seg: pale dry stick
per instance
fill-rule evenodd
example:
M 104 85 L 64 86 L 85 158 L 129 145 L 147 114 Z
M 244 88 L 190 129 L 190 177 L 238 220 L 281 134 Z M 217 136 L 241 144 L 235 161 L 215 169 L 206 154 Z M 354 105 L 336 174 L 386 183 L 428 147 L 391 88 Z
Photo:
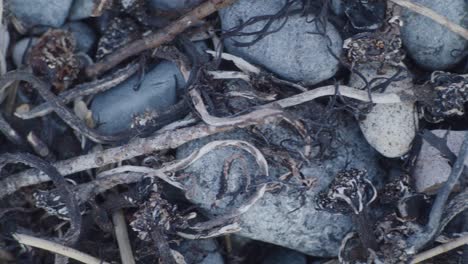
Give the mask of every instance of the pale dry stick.
M 86 70 L 87 77 L 95 77 L 110 69 L 111 69 L 121 62 L 130 57 L 138 54 L 146 50 L 156 48 L 173 40 L 178 35 L 196 23 L 220 9 L 237 1 L 235 0 L 208 0 L 201 4 L 161 30 L 130 43 L 122 47 L 113 53 L 105 57 L 100 61 L 90 66 Z
M 468 40 L 468 29 L 465 28 L 451 21 L 447 18 L 426 7 L 412 2 L 408 0 L 388 0 L 396 4 L 411 10 L 417 13 L 427 17 L 449 29 L 451 31 L 459 35 Z
M 147 138 L 136 138 L 129 143 L 118 147 L 111 148 L 98 152 L 88 154 L 57 162 L 52 165 L 64 176 L 83 171 L 104 166 L 109 164 L 116 163 L 156 151 L 168 149 L 174 149 L 190 141 L 198 139 L 215 134 L 230 131 L 239 127 L 239 128 L 271 122 L 281 117 L 279 114 L 267 117 L 263 116 L 249 120 L 245 120 L 245 122 L 234 127 L 233 126 L 215 127 L 202 124 L 159 133 Z M 0 199 L 7 195 L 12 193 L 23 187 L 30 186 L 51 180 L 47 175 L 35 169 L 30 169 L 10 176 L 0 182 Z
M 74 259 L 83 263 L 90 264 L 111 264 L 99 259 L 69 247 L 64 246 L 60 244 L 43 239 L 24 234 L 15 233 L 13 236 L 19 243 L 33 247 L 42 249 Z
M 236 67 L 237 67 L 245 73 L 252 74 L 258 74 L 262 73 L 260 68 L 255 66 L 244 59 L 228 53 L 221 53 L 220 55 L 222 59 L 230 61 L 234 63 Z M 211 55 L 213 56 L 217 56 L 219 54 L 218 53 L 212 50 L 207 50 L 206 52 Z
M 414 256 L 415 257 L 411 260 L 410 264 L 415 264 L 434 257 L 441 254 L 445 253 L 456 248 L 464 245 L 468 245 L 468 235 L 465 235 L 465 236 L 458 238 L 444 244 L 438 246 L 431 249 L 418 254 Z
M 122 210 L 118 210 L 112 214 L 112 219 L 113 221 L 116 238 L 118 245 L 121 258 L 122 264 L 136 264 L 133 254 L 129 238 L 128 233 L 127 227 L 124 215 Z
M 229 125 L 234 126 L 250 119 L 259 117 L 255 115 L 270 116 L 273 114 L 278 114 L 283 111 L 277 107 L 286 108 L 308 102 L 320 97 L 331 96 L 337 94 L 346 97 L 359 100 L 364 102 L 383 103 L 400 103 L 406 101 L 411 101 L 415 99 L 410 95 L 402 93 L 373 93 L 369 98 L 369 92 L 346 86 L 338 86 L 331 85 L 327 86 L 321 87 L 308 91 L 283 99 L 267 104 L 258 107 L 258 110 L 239 116 L 222 118 L 211 116 L 203 102 L 200 94 L 197 89 L 192 89 L 189 93 L 195 108 L 204 122 L 212 126 L 224 126 Z M 338 87 L 338 93 L 335 91 Z

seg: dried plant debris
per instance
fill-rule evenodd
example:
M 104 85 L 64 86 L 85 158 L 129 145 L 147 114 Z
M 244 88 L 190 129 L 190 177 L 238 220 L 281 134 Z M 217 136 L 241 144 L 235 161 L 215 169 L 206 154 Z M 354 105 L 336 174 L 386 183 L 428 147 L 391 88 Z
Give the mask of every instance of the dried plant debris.
M 366 32 L 360 33 L 344 41 L 343 47 L 346 51 L 346 57 L 351 66 L 370 63 L 379 63 L 381 71 L 384 65 L 390 65 L 397 66 L 405 57 L 405 53 L 402 47 L 402 41 L 400 37 L 400 31 L 401 21 L 397 18 L 392 18 L 382 29 L 372 32 Z
M 34 74 L 42 77 L 52 83 L 57 91 L 61 91 L 67 88 L 77 77 L 80 70 L 80 65 L 79 60 L 75 55 L 75 40 L 71 34 L 67 31 L 59 30 L 49 30 L 39 39 L 37 44 L 32 47 L 30 55 L 28 58 L 28 64 L 32 67 Z
M 468 76 L 464 76 L 452 73 L 437 71 L 432 73 L 431 80 L 426 85 L 432 89 L 433 95 L 433 100 L 430 105 L 425 106 L 424 116 L 427 121 L 434 123 L 442 122 L 447 118 L 454 116 L 462 116 L 465 112 L 464 104 L 468 101 Z
M 99 41 L 97 50 L 96 55 L 96 59 L 99 60 L 123 46 L 135 40 L 141 36 L 140 28 L 138 24 L 131 18 L 125 17 L 117 17 L 112 20 L 102 36 Z

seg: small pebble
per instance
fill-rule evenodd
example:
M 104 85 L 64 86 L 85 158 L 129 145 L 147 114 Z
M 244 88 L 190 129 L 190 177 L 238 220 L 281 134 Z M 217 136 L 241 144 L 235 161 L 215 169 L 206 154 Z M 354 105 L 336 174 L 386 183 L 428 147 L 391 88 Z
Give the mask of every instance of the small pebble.
M 462 37 L 429 18 L 405 9 L 402 15 L 403 23 L 404 23 L 401 31 L 403 43 L 410 56 L 415 60 L 417 64 L 429 70 L 441 70 L 449 68 L 464 59 L 467 49 L 468 41 Z M 419 4 L 429 8 L 453 22 L 463 27 L 468 28 L 468 2 L 464 0 L 453 0 L 449 1 L 431 0 L 413 0 L 414 4 Z
M 111 89 L 96 96 L 91 105 L 91 109 L 98 130 L 107 134 L 113 134 L 127 130 L 131 127 L 132 118 L 137 114 L 142 114 L 146 111 L 154 110 L 159 111 L 165 110 L 170 106 L 176 103 L 177 95 L 177 88 L 184 85 L 184 80 L 179 70 L 176 65 L 170 62 L 162 62 L 152 70 L 146 73 L 138 91 L 133 90 L 139 80 L 138 76 L 134 76 L 123 83 Z
M 72 34 L 76 42 L 76 51 L 80 51 L 86 53 L 88 53 L 95 44 L 97 40 L 97 38 L 96 34 L 93 29 L 86 24 L 81 22 L 71 22 L 64 25 L 63 29 L 69 30 Z
M 18 67 L 22 66 L 26 61 L 26 58 L 27 54 L 25 54 L 25 53 L 28 48 L 28 54 L 33 45 L 34 46 L 37 42 L 39 38 L 24 38 L 19 41 L 14 45 L 12 54 L 14 64 Z
M 376 104 L 366 116 L 364 120 L 360 121 L 360 126 L 363 133 L 369 144 L 384 156 L 391 158 L 399 157 L 407 153 L 410 149 L 418 127 L 419 120 L 413 103 L 398 103 L 394 104 Z M 358 69 L 362 75 L 368 80 L 375 78 L 389 78 L 395 75 L 397 71 L 394 67 L 387 67 L 385 74 L 377 75 L 375 65 L 364 65 Z M 410 77 L 407 77 L 402 80 L 391 82 L 385 91 L 390 93 L 404 91 L 411 93 L 412 81 Z M 358 75 L 353 73 L 351 76 L 349 85 L 356 88 L 361 88 L 365 86 L 364 82 Z M 373 85 L 378 85 L 387 79 L 381 79 L 380 81 L 376 81 Z M 401 76 L 408 75 L 404 71 Z
M 14 15 L 28 27 L 39 26 L 39 25 L 44 26 L 59 27 L 63 25 L 68 15 L 73 0 L 10 0 L 9 5 L 10 9 Z
M 338 69 L 338 62 L 327 50 L 328 38 L 315 34 L 309 34 L 317 31 L 314 23 L 305 22 L 314 18 L 295 15 L 290 17 L 282 29 L 265 37 L 251 46 L 245 47 L 236 46 L 233 40 L 243 42 L 253 41 L 251 36 L 228 38 L 224 42 L 228 52 L 241 57 L 252 63 L 261 65 L 281 77 L 296 82 L 301 81 L 307 84 L 315 84 L 328 79 L 332 77 Z M 257 16 L 272 15 L 276 13 L 285 5 L 285 0 L 276 1 L 262 0 L 253 1 L 241 0 L 220 11 L 222 30 L 227 31 L 239 25 L 240 21 L 246 21 L 250 18 Z M 332 24 L 328 23 L 326 27 L 328 36 L 331 43 L 331 49 L 338 57 L 341 52 L 342 40 L 339 34 Z M 249 32 L 261 30 L 266 22 L 261 21 L 247 27 L 242 31 Z M 277 29 L 284 21 L 274 22 L 270 30 Z
M 443 157 L 439 151 L 426 141 L 424 139 L 414 170 L 414 175 L 416 191 L 428 194 L 435 194 L 438 189 L 448 178 L 452 168 L 447 159 Z M 466 131 L 450 131 L 447 137 L 447 145 L 451 151 L 457 155 L 463 142 Z M 443 130 L 433 130 L 431 132 L 441 139 L 449 131 Z M 465 161 L 465 166 L 468 166 L 468 157 Z

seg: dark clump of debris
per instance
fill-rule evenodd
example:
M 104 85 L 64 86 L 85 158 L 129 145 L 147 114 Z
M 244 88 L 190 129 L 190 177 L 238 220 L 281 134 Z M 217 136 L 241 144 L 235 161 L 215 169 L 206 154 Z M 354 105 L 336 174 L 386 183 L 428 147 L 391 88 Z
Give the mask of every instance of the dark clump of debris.
M 468 97 L 468 29 L 466 21 L 468 5 L 467 1 L 405 0 L 61 0 L 0 0 L 0 263 L 122 263 L 207 264 L 292 263 L 296 264 L 369 263 L 468 263 L 468 119 L 466 112 Z

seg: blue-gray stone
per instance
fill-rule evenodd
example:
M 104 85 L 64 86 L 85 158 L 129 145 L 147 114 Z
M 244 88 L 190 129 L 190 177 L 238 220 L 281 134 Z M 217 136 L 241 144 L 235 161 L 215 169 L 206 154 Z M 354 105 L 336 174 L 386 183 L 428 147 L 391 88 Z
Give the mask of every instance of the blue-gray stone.
M 151 7 L 157 9 L 165 10 L 167 11 L 186 10 L 194 7 L 198 5 L 204 1 L 202 0 L 150 0 L 149 2 Z
M 63 28 L 71 32 L 76 42 L 76 51 L 80 51 L 86 53 L 88 53 L 95 44 L 97 40 L 97 38 L 96 34 L 92 28 L 86 24 L 81 22 L 71 22 L 64 25 Z
M 79 20 L 87 18 L 91 16 L 96 5 L 94 0 L 74 0 L 69 15 L 69 19 L 73 21 L 75 20 Z
M 29 54 L 25 54 L 27 49 L 28 49 L 29 52 L 32 47 L 32 46 L 36 44 L 38 40 L 38 38 L 24 38 L 19 41 L 14 45 L 12 55 L 14 64 L 18 67 L 22 66 L 26 61 L 26 56 Z
M 214 239 L 203 239 L 199 240 L 186 240 L 182 241 L 180 245 L 174 249 L 178 251 L 184 256 L 186 263 L 209 264 L 223 264 L 224 261 L 220 253 L 218 245 Z
M 466 53 L 468 42 L 467 40 L 429 18 L 405 9 L 402 15 L 404 25 L 401 30 L 403 43 L 410 56 L 415 60 L 417 64 L 429 70 L 441 70 L 449 68 L 461 61 L 465 57 L 461 55 Z M 466 28 L 468 27 L 468 2 L 464 0 L 453 0 L 449 1 L 431 0 L 413 0 L 414 3 L 422 5 L 431 9 L 447 18 L 451 21 Z
M 255 36 L 242 36 L 227 38 L 224 43 L 228 51 L 245 59 L 252 63 L 260 65 L 281 77 L 293 81 L 301 81 L 307 84 L 315 84 L 330 78 L 337 72 L 339 63 L 329 52 L 327 46 L 330 42 L 332 52 L 339 56 L 342 49 L 342 39 L 337 31 L 331 23 L 326 23 L 326 33 L 329 38 L 315 34 L 309 32 L 317 32 L 316 24 L 306 22 L 314 18 L 297 15 L 289 17 L 283 28 L 278 31 L 268 35 L 251 46 L 245 47 L 236 46 L 234 41 L 245 42 L 252 41 Z M 285 4 L 287 0 L 259 0 L 255 1 L 245 0 L 240 0 L 228 7 L 220 10 L 222 29 L 227 31 L 239 25 L 240 21 L 246 21 L 251 18 L 257 16 L 272 15 L 278 12 Z M 262 30 L 267 21 L 260 21 L 245 28 L 242 32 L 253 32 Z M 269 31 L 277 29 L 285 20 L 281 20 L 273 23 Z
M 21 21 L 25 23 L 27 27 L 40 26 L 38 25 L 44 26 L 59 27 L 63 25 L 68 15 L 72 2 L 72 0 L 9 0 L 9 7 L 12 13 Z
M 184 85 L 184 80 L 179 70 L 175 64 L 170 62 L 164 61 L 159 64 L 153 69 L 144 75 L 144 79 L 136 92 L 134 88 L 140 78 L 134 76 L 117 86 L 96 96 L 92 102 L 91 107 L 94 120 L 99 124 L 97 128 L 100 131 L 107 134 L 113 134 L 127 130 L 131 127 L 132 118 L 138 114 L 142 114 L 146 111 L 161 111 L 165 110 L 170 106 L 176 103 L 177 97 L 177 88 Z
M 274 244 L 296 250 L 312 256 L 326 257 L 337 256 L 342 238 L 354 227 L 349 216 L 316 210 L 315 199 L 316 194 L 325 189 L 341 169 L 350 168 L 366 169 L 370 179 L 377 181 L 382 174 L 377 161 L 377 155 L 363 137 L 355 120 L 349 116 L 339 115 L 330 122 L 337 125 L 324 131 L 320 138 L 335 138 L 328 142 L 324 140 L 322 146 L 312 147 L 313 156 L 304 163 L 300 171 L 304 178 L 314 182 L 307 190 L 301 189 L 302 183 L 292 177 L 281 191 L 267 193 L 245 213 L 240 216 L 240 225 L 242 229 L 237 234 L 252 239 Z M 183 184 L 187 187 L 186 197 L 193 203 L 203 209 L 207 216 L 222 215 L 227 210 L 237 207 L 248 196 L 239 187 L 245 185 L 247 176 L 252 179 L 251 187 L 254 183 L 254 179 L 263 177 L 252 157 L 244 151 L 231 147 L 224 147 L 213 150 L 189 166 L 184 172 L 188 176 Z M 216 140 L 237 139 L 253 143 L 265 140 L 272 149 L 287 145 L 291 154 L 302 150 L 303 145 L 296 131 L 287 126 L 276 124 L 270 124 L 258 127 L 263 136 L 255 138 L 247 131 L 241 130 L 216 135 L 187 143 L 177 149 L 177 158 L 184 158 L 207 143 Z M 300 118 L 308 128 L 317 128 L 317 124 L 312 122 L 324 114 L 324 108 L 314 103 L 308 103 L 288 113 L 295 118 Z M 230 167 L 226 195 L 213 206 L 219 191 L 224 167 L 227 159 L 239 154 L 245 157 L 245 162 L 236 158 Z M 269 161 L 271 180 L 275 180 L 288 171 L 278 160 Z M 267 147 L 266 142 L 261 145 Z

